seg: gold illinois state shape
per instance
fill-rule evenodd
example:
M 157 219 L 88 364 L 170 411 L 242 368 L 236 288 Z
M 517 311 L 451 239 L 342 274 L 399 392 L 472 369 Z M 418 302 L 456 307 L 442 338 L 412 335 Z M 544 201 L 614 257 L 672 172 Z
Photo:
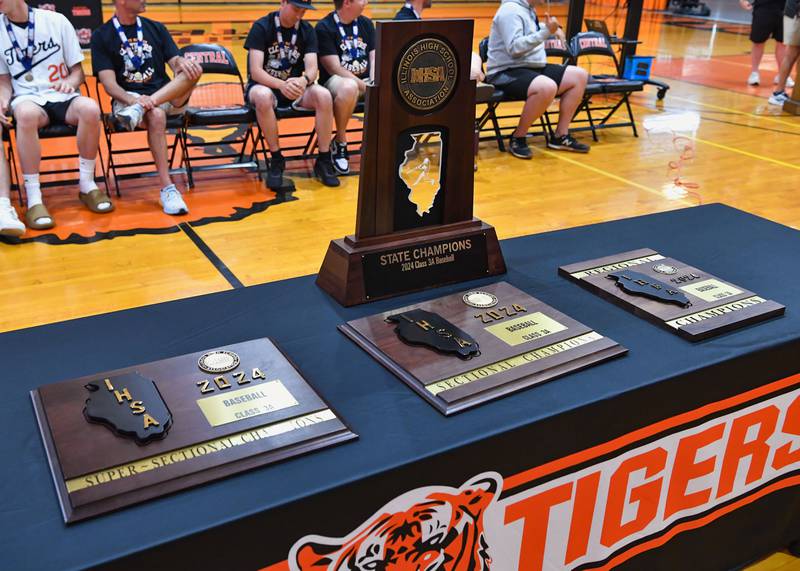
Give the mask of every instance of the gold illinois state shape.
M 458 76 L 458 68 L 455 52 L 449 44 L 437 38 L 422 38 L 409 45 L 400 57 L 396 75 L 396 85 L 402 101 L 411 108 L 418 111 L 430 112 L 444 105 L 454 91 Z

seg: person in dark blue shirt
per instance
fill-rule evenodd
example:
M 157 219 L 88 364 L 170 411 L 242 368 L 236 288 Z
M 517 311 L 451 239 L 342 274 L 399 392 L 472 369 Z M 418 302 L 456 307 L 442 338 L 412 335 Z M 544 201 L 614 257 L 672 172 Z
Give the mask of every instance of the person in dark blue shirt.
M 396 14 L 393 19 L 396 20 L 422 20 L 422 13 L 425 8 L 430 8 L 432 4 L 432 0 L 408 0 Z

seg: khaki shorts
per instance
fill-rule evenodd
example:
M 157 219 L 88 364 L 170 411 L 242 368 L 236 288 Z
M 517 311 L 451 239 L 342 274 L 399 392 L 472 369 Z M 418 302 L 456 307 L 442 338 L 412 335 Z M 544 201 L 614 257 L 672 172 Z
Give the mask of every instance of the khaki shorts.
M 337 93 L 341 88 L 344 83 L 349 79 L 342 76 L 332 75 L 324 85 L 331 93 L 334 99 L 337 97 Z M 364 91 L 359 91 L 359 99 L 363 98 L 364 94 Z
M 790 46 L 800 46 L 800 17 L 790 18 L 784 15 L 783 22 L 783 44 Z
M 179 115 L 185 112 L 188 102 L 188 97 L 187 100 L 182 106 L 176 106 L 169 102 L 162 103 L 158 107 L 165 111 L 168 116 Z M 112 112 L 115 114 L 128 105 L 113 99 L 112 104 Z M 135 92 L 128 91 L 127 94 L 137 97 L 141 95 Z

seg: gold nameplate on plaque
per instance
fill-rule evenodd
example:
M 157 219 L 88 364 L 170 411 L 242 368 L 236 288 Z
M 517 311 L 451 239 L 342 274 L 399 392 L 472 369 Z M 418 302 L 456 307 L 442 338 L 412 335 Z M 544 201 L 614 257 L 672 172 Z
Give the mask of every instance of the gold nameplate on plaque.
M 681 290 L 694 295 L 707 302 L 714 302 L 741 294 L 742 291 L 731 285 L 716 279 L 709 279 L 696 283 L 691 283 L 688 285 L 680 287 Z
M 197 400 L 197 403 L 211 426 L 217 426 L 276 411 L 292 406 L 296 406 L 298 402 L 279 380 L 274 380 L 269 382 L 254 386 Z
M 563 325 L 541 312 L 536 312 L 529 315 L 525 315 L 505 322 L 489 326 L 485 329 L 509 345 L 514 346 L 544 337 L 551 334 L 565 330 L 566 326 Z

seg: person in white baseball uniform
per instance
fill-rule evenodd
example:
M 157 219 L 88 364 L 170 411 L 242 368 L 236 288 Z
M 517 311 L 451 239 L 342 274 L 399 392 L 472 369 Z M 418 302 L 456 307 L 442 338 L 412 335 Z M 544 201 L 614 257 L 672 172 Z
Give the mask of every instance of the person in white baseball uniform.
M 95 101 L 78 93 L 85 78 L 81 64 L 84 59 L 75 30 L 66 17 L 56 12 L 28 7 L 24 0 L 0 0 L 1 23 L 0 28 L 0 123 L 7 128 L 15 123 L 17 147 L 22 169 L 27 202 L 25 221 L 30 229 L 50 229 L 56 223 L 42 202 L 39 178 L 41 147 L 38 134 L 39 129 L 51 124 L 62 123 L 77 126 L 77 144 L 79 155 L 79 199 L 90 210 L 97 213 L 108 213 L 114 210 L 113 202 L 96 186 L 94 178 L 100 128 L 100 109 Z M 0 198 L 0 211 L 4 202 Z

